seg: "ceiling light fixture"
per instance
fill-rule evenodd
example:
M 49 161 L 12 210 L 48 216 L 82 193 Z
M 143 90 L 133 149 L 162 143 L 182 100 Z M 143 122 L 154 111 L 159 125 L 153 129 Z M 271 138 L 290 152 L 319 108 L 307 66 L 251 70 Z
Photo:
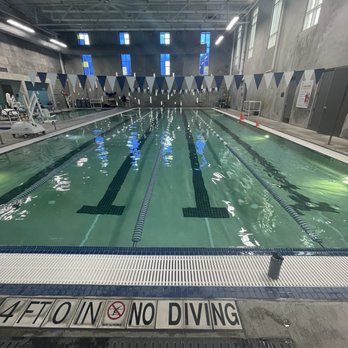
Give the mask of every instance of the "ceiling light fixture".
M 52 39 L 48 40 L 52 43 L 53 43 L 62 47 L 67 48 L 67 45 L 66 44 L 54 39 Z
M 239 18 L 238 16 L 235 16 L 230 22 L 226 28 L 227 31 L 230 31 L 237 22 L 238 22 Z
M 219 36 L 215 43 L 215 45 L 219 45 L 224 38 L 224 36 L 222 35 L 220 36 Z
M 12 19 L 8 19 L 7 22 L 9 24 L 20 29 L 30 33 L 35 33 L 35 31 L 31 28 L 16 21 Z

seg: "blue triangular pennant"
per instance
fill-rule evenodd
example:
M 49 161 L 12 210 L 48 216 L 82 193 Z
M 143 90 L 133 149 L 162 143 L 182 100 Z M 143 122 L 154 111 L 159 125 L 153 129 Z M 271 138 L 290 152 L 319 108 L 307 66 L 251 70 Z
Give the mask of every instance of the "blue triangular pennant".
M 299 70 L 301 71 L 294 71 L 293 77 L 291 78 L 294 78 L 296 82 L 296 84 L 300 84 L 299 83 L 304 73 L 304 70 Z
M 102 89 L 104 89 L 105 84 L 106 82 L 106 76 L 102 75 L 98 75 L 97 77 Z
M 243 79 L 243 75 L 234 75 L 235 82 L 237 90 L 238 89 L 239 89 L 241 83 Z
M 37 74 L 41 82 L 41 83 L 45 83 L 47 75 L 47 73 L 45 72 L 37 72 Z
M 145 79 L 145 77 L 141 76 L 137 77 L 136 76 L 136 80 L 140 89 L 144 89 Z
M 165 77 L 161 76 L 158 77 L 157 76 L 155 80 L 159 90 L 160 90 L 164 89 L 162 88 L 165 80 Z
M 200 90 L 201 89 L 204 78 L 204 76 L 195 76 L 195 80 L 197 85 L 198 90 Z
M 224 76 L 215 76 L 215 81 L 217 89 L 219 90 L 221 86 L 222 82 L 224 78 Z
M 175 81 L 177 86 L 177 89 L 180 90 L 182 89 L 182 86 L 184 81 L 184 77 L 180 76 L 176 76 L 178 77 L 175 77 Z
M 124 87 L 126 79 L 126 76 L 118 76 L 117 79 L 119 85 L 121 90 L 122 91 Z
M 325 71 L 325 69 L 321 68 L 317 69 L 314 70 L 316 83 L 318 83 L 321 78 L 322 75 Z
M 65 88 L 66 83 L 67 79 L 67 74 L 58 73 L 57 76 L 57 77 L 61 83 L 63 88 Z
M 263 77 L 263 74 L 254 74 L 255 83 L 257 88 L 258 89 Z
M 278 88 L 282 78 L 284 74 L 284 72 L 278 72 L 274 73 L 275 82 L 277 87 Z
M 84 89 L 86 84 L 87 76 L 88 75 L 77 75 L 79 81 L 81 85 L 82 89 Z

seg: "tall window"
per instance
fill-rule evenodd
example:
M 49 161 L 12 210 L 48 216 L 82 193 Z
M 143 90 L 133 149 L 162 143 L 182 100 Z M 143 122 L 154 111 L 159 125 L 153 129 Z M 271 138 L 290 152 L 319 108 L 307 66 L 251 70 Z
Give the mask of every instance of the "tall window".
M 170 54 L 160 54 L 160 60 L 161 74 L 162 76 L 169 75 L 170 75 Z
M 128 32 L 120 32 L 119 35 L 119 41 L 121 45 L 130 45 L 130 36 Z
M 210 49 L 211 33 L 209 32 L 201 32 L 200 44 L 202 45 L 204 44 L 206 45 L 206 49 L 205 53 L 201 53 L 200 55 L 199 62 L 199 74 L 202 75 L 208 75 L 209 73 L 209 61 Z
M 160 44 L 165 45 L 170 45 L 170 33 L 168 32 L 160 32 Z
M 308 3 L 303 29 L 304 30 L 305 30 L 317 24 L 319 19 L 321 8 L 321 7 L 323 0 L 309 0 Z
M 256 31 L 256 27 L 258 14 L 258 7 L 254 9 L 252 17 L 251 31 L 250 36 L 248 54 L 248 59 L 252 57 L 253 53 L 254 44 Z
M 131 61 L 131 57 L 130 54 L 121 54 L 121 61 L 122 71 L 123 75 L 127 76 L 128 75 L 132 75 Z
M 94 72 L 92 60 L 92 56 L 90 55 L 85 54 L 81 56 L 82 63 L 83 69 L 85 75 L 94 75 Z
M 279 29 L 282 6 L 283 0 L 274 0 L 274 4 L 272 20 L 271 28 L 269 36 L 268 44 L 268 48 L 275 46 Z
M 237 35 L 237 41 L 235 51 L 234 65 L 238 68 L 239 71 L 240 65 L 241 56 L 242 46 L 242 26 L 241 24 L 238 28 Z
M 77 35 L 77 39 L 79 43 L 80 46 L 89 46 L 89 37 L 88 33 L 78 33 Z

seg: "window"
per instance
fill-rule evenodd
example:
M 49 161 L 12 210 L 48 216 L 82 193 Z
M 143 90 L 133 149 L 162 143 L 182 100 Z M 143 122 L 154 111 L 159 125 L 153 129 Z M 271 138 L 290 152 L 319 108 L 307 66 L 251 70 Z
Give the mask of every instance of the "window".
M 132 75 L 131 61 L 131 57 L 130 54 L 121 54 L 121 58 L 122 74 L 126 76 L 128 75 Z
M 252 57 L 256 31 L 256 26 L 258 14 L 258 8 L 255 8 L 253 12 L 252 19 L 251 30 L 249 44 L 248 55 L 248 59 Z
M 209 61 L 210 49 L 211 33 L 209 32 L 201 32 L 200 44 L 202 45 L 204 44 L 206 45 L 206 49 L 205 53 L 201 53 L 199 59 L 199 74 L 202 75 L 208 75 L 209 73 Z
M 321 8 L 321 7 L 323 0 L 309 0 L 308 3 L 303 29 L 304 30 L 305 30 L 317 24 L 319 19 Z
M 160 58 L 161 74 L 162 76 L 166 75 L 170 75 L 170 54 L 160 54 Z
M 128 32 L 120 32 L 119 35 L 119 40 L 121 45 L 130 45 L 130 37 Z
M 268 45 L 268 49 L 274 46 L 275 46 L 276 41 L 278 33 L 280 22 L 281 13 L 283 0 L 275 0 L 274 4 L 272 20 L 271 28 L 269 38 Z
M 235 51 L 234 65 L 237 67 L 238 71 L 240 67 L 241 54 L 242 48 L 241 50 L 242 40 L 242 26 L 241 24 L 238 28 L 237 35 L 237 41 Z
M 160 44 L 165 45 L 170 45 L 170 33 L 168 32 L 160 32 Z
M 81 57 L 83 69 L 85 75 L 94 75 L 94 71 L 92 61 L 92 56 L 90 55 L 84 54 L 86 55 L 82 55 Z
M 79 45 L 90 45 L 89 36 L 89 34 L 87 33 L 83 33 L 81 32 L 77 34 L 78 42 Z

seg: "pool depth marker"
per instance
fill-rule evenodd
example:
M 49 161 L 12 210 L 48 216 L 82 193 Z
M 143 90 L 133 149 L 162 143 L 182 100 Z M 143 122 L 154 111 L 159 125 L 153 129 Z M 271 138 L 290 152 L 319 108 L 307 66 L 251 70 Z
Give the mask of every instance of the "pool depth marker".
M 270 184 L 263 179 L 251 166 L 247 164 L 239 154 L 229 146 L 217 132 L 206 122 L 199 116 L 198 116 L 201 120 L 212 132 L 221 141 L 222 141 L 226 148 L 240 161 L 259 182 L 273 197 L 280 205 L 293 219 L 302 229 L 309 237 L 313 241 L 319 244 L 323 248 L 325 248 L 320 237 L 318 235 L 298 214 L 295 210 L 284 201 L 273 189 Z M 203 112 L 203 113 L 216 123 L 222 128 L 228 129 L 217 121 L 213 119 L 207 114 Z
M 132 166 L 132 159 L 130 153 L 125 159 L 112 180 L 103 196 L 96 206 L 91 206 L 85 205 L 80 208 L 77 213 L 93 214 L 112 215 L 122 215 L 124 210 L 125 206 L 118 206 L 112 205 L 118 194 Z M 139 141 L 139 145 L 137 150 L 140 150 L 151 133 L 153 128 L 152 129 L 151 124 L 142 136 Z M 156 123 L 156 117 L 155 120 Z
M 183 109 L 182 117 L 185 129 L 185 133 L 187 141 L 192 171 L 192 178 L 195 195 L 196 207 L 188 208 L 183 208 L 183 213 L 184 217 L 193 217 L 216 218 L 230 218 L 229 214 L 226 208 L 211 207 L 210 202 L 209 196 L 204 182 L 194 141 L 191 130 L 188 126 L 188 122 L 186 114 Z

